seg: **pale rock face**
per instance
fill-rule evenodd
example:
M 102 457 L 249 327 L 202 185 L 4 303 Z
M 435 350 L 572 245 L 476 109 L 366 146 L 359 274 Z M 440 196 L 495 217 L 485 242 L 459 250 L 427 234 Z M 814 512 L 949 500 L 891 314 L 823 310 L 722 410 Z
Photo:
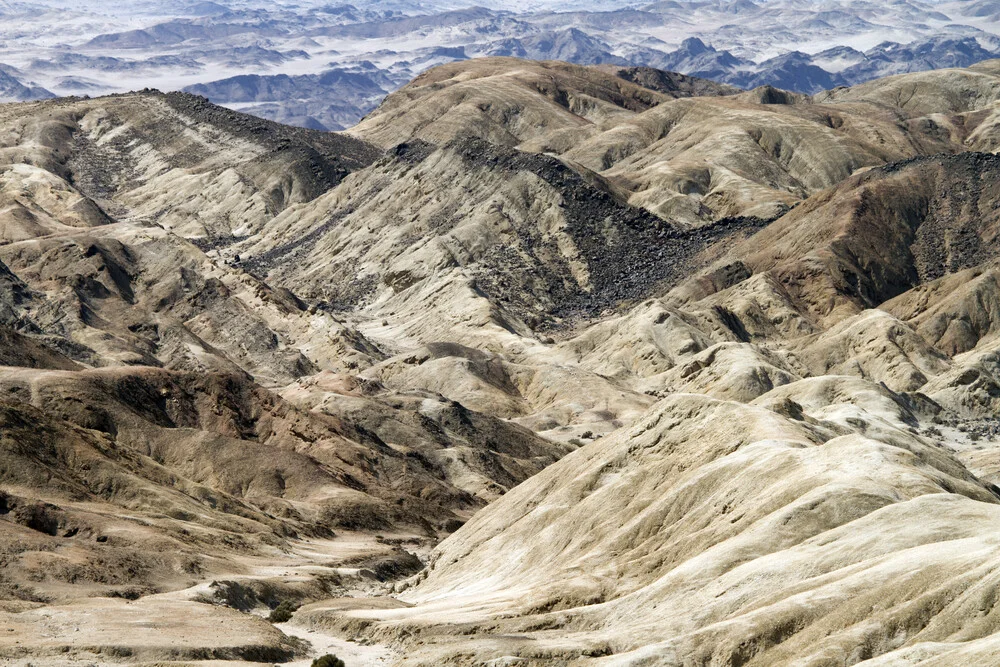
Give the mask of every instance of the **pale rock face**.
M 448 653 L 453 642 L 461 643 L 470 663 L 512 651 L 529 659 L 553 654 L 565 658 L 611 651 L 604 664 L 678 664 L 686 655 L 708 660 L 750 659 L 753 664 L 771 664 L 793 657 L 852 656 L 864 645 L 888 652 L 915 638 L 938 642 L 955 635 L 963 604 L 938 606 L 974 581 L 985 591 L 997 583 L 983 576 L 992 561 L 997 499 L 948 452 L 902 430 L 893 416 L 881 417 L 877 440 L 811 419 L 829 391 L 816 387 L 806 392 L 816 396 L 795 420 L 764 410 L 692 395 L 677 395 L 658 404 L 633 426 L 571 454 L 494 503 L 441 545 L 428 575 L 400 597 L 415 607 L 388 612 L 348 611 L 339 620 L 346 628 L 363 618 L 378 617 L 382 633 L 415 632 L 436 641 L 415 650 L 408 660 L 417 664 Z M 515 639 L 468 638 L 468 630 L 488 625 Z M 995 627 L 987 619 L 964 635 L 970 640 L 987 636 Z M 434 628 L 460 622 L 467 636 L 454 639 Z M 934 591 L 907 604 L 901 602 L 928 586 Z
M 102 210 L 63 179 L 43 169 L 24 164 L 12 164 L 0 177 L 0 188 L 7 205 L 3 212 L 5 241 L 10 242 L 30 239 L 76 228 L 96 227 L 110 222 Z
M 797 344 L 796 355 L 816 375 L 855 375 L 884 384 L 896 391 L 915 391 L 926 383 L 929 376 L 935 376 L 947 372 L 950 367 L 948 359 L 905 324 L 880 310 L 868 310 L 845 320 L 819 335 L 808 337 Z
M 972 351 L 956 356 L 953 367 L 949 371 L 931 379 L 921 390 L 943 406 L 960 414 L 978 417 L 992 417 L 997 404 L 997 391 L 1000 369 L 1000 357 L 997 350 L 997 341 L 994 339 Z
M 947 354 L 956 355 L 974 348 L 984 339 L 993 337 L 997 320 L 997 277 L 996 270 L 976 268 L 957 272 L 925 285 L 920 286 L 886 303 L 884 308 L 900 317 L 906 318 L 928 342 Z
M 611 318 L 590 327 L 579 335 L 561 343 L 557 349 L 558 358 L 567 363 L 577 363 L 591 371 L 614 378 L 645 377 L 653 376 L 671 369 L 681 361 L 709 347 L 717 340 L 690 314 L 666 306 L 658 301 L 650 301 L 620 317 Z
M 774 388 L 800 379 L 792 369 L 796 361 L 747 343 L 726 342 L 714 345 L 694 356 L 690 361 L 655 379 L 655 384 L 648 379 L 642 384 L 647 387 L 657 387 L 652 391 L 660 396 L 675 393 L 696 393 L 720 398 L 749 402 Z
M 396 390 L 418 389 L 438 394 L 481 412 L 509 419 L 555 439 L 567 439 L 585 428 L 600 433 L 611 431 L 641 415 L 653 401 L 646 395 L 619 385 L 589 370 L 543 361 L 539 358 L 521 363 L 509 362 L 502 357 L 459 345 L 437 343 L 388 360 L 369 369 L 362 374 Z M 581 427 L 571 432 L 559 431 L 575 425 Z

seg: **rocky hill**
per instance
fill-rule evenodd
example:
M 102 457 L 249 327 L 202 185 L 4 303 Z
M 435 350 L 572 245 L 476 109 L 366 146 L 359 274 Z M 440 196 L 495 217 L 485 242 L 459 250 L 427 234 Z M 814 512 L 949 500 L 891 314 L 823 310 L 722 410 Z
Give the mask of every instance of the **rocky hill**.
M 91 99 L 67 98 L 0 106 L 0 623 L 0 658 L 12 664 L 288 662 L 314 651 L 336 652 L 358 664 L 833 665 L 988 664 L 995 651 L 995 529 L 1000 498 L 1000 303 L 997 299 L 1000 161 L 996 157 L 1000 64 L 907 74 L 809 96 L 767 86 L 745 91 L 671 72 L 613 64 L 585 66 L 497 57 L 443 65 L 405 85 L 348 134 L 289 127 L 219 107 L 198 96 L 151 91 Z M 282 602 L 296 610 L 289 624 L 260 618 Z

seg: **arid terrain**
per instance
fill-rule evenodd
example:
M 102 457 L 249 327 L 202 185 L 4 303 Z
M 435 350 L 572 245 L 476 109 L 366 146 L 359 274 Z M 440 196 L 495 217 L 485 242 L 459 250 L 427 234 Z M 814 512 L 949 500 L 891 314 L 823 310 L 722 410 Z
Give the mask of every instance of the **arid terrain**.
M 366 665 L 907 666 L 1000 664 L 1000 162 L 1000 62 L 891 77 L 809 96 L 766 86 L 749 90 L 645 67 L 483 58 L 430 68 L 344 134 L 289 127 L 213 105 L 191 94 L 151 92 L 0 105 L 0 663 L 14 665 L 308 665 L 315 654 L 336 653 L 351 667 Z M 266 620 L 276 608 L 294 610 L 290 619 Z
M 1000 5 L 994 0 L 609 0 L 277 0 L 3 0 L 0 9 L 0 99 L 4 102 L 39 100 L 66 95 L 105 95 L 150 87 L 196 94 L 229 108 L 287 124 L 322 130 L 342 130 L 354 125 L 376 108 L 383 98 L 434 66 L 478 58 L 503 56 L 594 65 L 654 67 L 748 89 L 768 85 L 808 95 L 898 74 L 968 66 L 1000 56 Z

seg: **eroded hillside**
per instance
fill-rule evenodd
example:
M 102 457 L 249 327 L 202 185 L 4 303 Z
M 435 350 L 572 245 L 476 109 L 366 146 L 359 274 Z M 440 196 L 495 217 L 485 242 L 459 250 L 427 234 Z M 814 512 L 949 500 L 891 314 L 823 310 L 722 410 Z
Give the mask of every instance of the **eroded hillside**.
M 1000 499 L 997 249 L 1000 161 L 992 154 L 1000 89 L 997 64 L 896 77 L 809 97 L 765 87 L 745 92 L 665 72 L 496 58 L 437 67 L 394 94 L 348 135 L 289 128 L 214 107 L 198 97 L 148 92 L 96 99 L 65 99 L 0 107 L 0 620 L 15 631 L 0 635 L 0 656 L 15 663 L 286 661 L 308 654 L 300 635 L 338 647 L 359 664 L 890 665 L 987 663 L 996 650 L 994 536 Z M 300 606 L 289 625 L 272 626 L 260 617 L 282 601 Z

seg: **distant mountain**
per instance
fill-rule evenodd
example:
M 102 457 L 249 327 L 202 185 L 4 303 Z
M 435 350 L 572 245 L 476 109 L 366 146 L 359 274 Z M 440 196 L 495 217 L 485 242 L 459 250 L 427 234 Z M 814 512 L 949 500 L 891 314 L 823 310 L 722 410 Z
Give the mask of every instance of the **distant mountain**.
M 214 2 L 206 1 L 197 2 L 189 6 L 187 10 L 192 16 L 213 16 L 224 15 L 230 13 L 229 8 Z
M 728 51 L 720 51 L 706 44 L 699 38 L 693 37 L 684 40 L 679 49 L 663 56 L 648 64 L 657 68 L 680 72 L 694 76 L 720 80 L 724 80 L 733 73 L 753 66 L 753 62 L 736 57 Z
M 154 46 L 170 46 L 193 40 L 209 42 L 226 38 L 234 35 L 250 33 L 265 36 L 278 36 L 282 34 L 280 30 L 269 26 L 250 23 L 232 23 L 198 22 L 191 20 L 176 20 L 158 24 L 146 29 L 98 35 L 84 45 L 88 48 L 104 48 L 133 49 L 146 48 Z
M 30 64 L 31 71 L 50 72 L 61 72 L 71 69 L 80 68 L 95 72 L 120 73 L 137 73 L 160 69 L 170 69 L 187 68 L 200 69 L 204 64 L 195 58 L 170 55 L 163 55 L 142 59 L 129 59 L 102 55 L 96 56 L 74 53 L 60 53 L 49 59 L 35 59 Z
M 265 67 L 278 65 L 294 60 L 311 58 L 309 53 L 300 49 L 285 51 L 264 48 L 259 45 L 254 45 L 225 48 L 220 48 L 192 51 L 192 57 L 208 62 L 216 63 L 235 68 L 250 67 Z
M 333 69 L 318 75 L 241 75 L 185 88 L 185 92 L 200 95 L 220 104 L 255 104 L 245 108 L 262 117 L 315 129 L 337 130 L 354 124 L 366 113 L 374 108 L 395 84 L 379 72 L 367 73 L 337 69 Z
M 560 31 L 550 31 L 520 39 L 513 38 L 487 44 L 478 54 L 488 56 L 509 56 L 539 60 L 560 60 L 577 64 L 616 64 L 621 65 L 632 64 L 629 60 L 613 54 L 609 45 L 575 28 Z
M 320 27 L 309 30 L 305 33 L 310 36 L 319 36 L 362 39 L 382 39 L 398 37 L 420 31 L 447 28 L 477 21 L 491 21 L 498 18 L 497 14 L 480 6 L 467 9 L 463 9 L 422 16 L 392 17 L 386 20 L 370 21 L 362 23 Z
M 16 102 L 47 99 L 55 97 L 54 93 L 44 88 L 28 83 L 24 83 L 12 73 L 13 69 L 5 66 L 0 66 L 0 102 Z
M 973 38 L 955 39 L 935 37 L 905 45 L 889 42 L 882 43 L 865 52 L 863 61 L 844 70 L 842 74 L 845 83 L 849 85 L 863 82 L 893 74 L 922 71 L 943 68 L 966 67 L 981 61 L 996 57 L 996 53 L 986 50 Z
M 823 68 L 832 73 L 839 72 L 847 68 L 865 61 L 865 53 L 851 47 L 843 46 L 837 46 L 812 55 L 811 58 L 812 63 Z
M 952 67 L 965 67 L 998 56 L 996 52 L 986 49 L 974 37 L 954 38 L 937 36 L 909 43 L 883 42 L 864 52 L 848 47 L 835 47 L 811 55 L 797 50 L 757 63 L 736 57 L 728 51 L 715 49 L 697 38 L 687 38 L 675 52 L 662 53 L 649 49 L 635 51 L 629 56 L 633 62 L 644 61 L 660 68 L 711 79 L 748 89 L 766 85 L 801 93 L 812 94 L 842 85 L 851 85 L 890 75 Z
M 56 94 L 107 93 L 146 88 L 201 90 L 212 99 L 262 116 L 316 128 L 345 128 L 369 111 L 376 102 L 373 96 L 392 91 L 432 67 L 471 58 L 502 56 L 626 67 L 651 67 L 745 88 L 768 86 L 806 94 L 895 74 L 948 67 L 964 67 L 1000 55 L 1000 0 L 941 2 L 846 0 L 662 0 L 650 3 L 621 0 L 581 0 L 568 5 L 551 0 L 487 0 L 466 4 L 456 0 L 353 0 L 349 3 L 309 0 L 292 4 L 245 0 L 170 0 L 110 5 L 99 0 L 36 0 L 32 6 L 11 4 L 11 30 L 0 30 L 0 43 L 17 44 L 18 81 L 28 78 Z M 314 83 L 332 70 L 371 77 L 382 93 L 363 82 L 357 90 Z M 236 89 L 247 101 L 221 102 Z
M 975 2 L 970 2 L 959 7 L 959 12 L 964 16 L 971 17 L 990 18 L 994 18 L 1000 15 L 1000 0 L 979 0 Z
M 812 93 L 830 89 L 841 84 L 842 79 L 814 64 L 809 55 L 801 52 L 793 52 L 765 61 L 759 65 L 759 71 L 742 71 L 731 75 L 720 77 L 727 82 L 740 87 L 750 89 L 766 85 L 797 92 Z

